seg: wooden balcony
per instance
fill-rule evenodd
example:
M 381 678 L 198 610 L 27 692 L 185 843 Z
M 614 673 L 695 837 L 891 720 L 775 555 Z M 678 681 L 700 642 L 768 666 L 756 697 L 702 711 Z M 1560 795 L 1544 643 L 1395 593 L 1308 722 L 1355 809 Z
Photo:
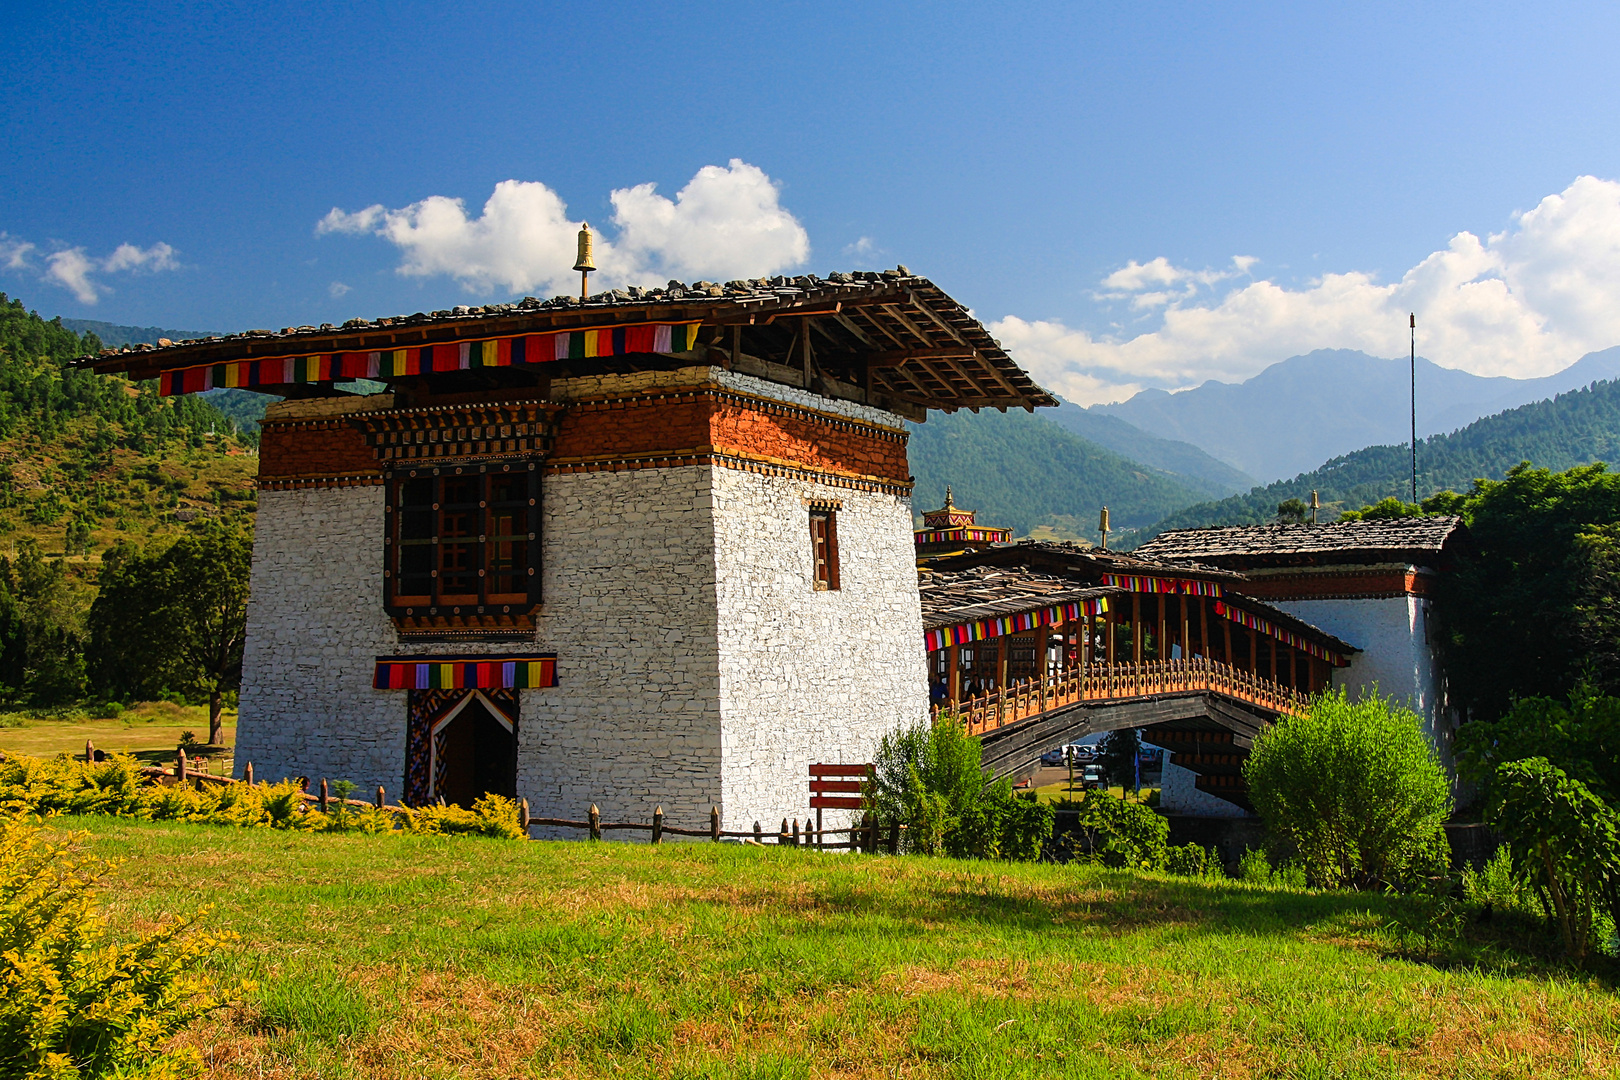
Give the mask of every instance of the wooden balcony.
M 934 718 L 953 713 L 962 719 L 970 735 L 978 736 L 1049 713 L 1083 704 L 1123 702 L 1170 694 L 1211 693 L 1275 714 L 1296 714 L 1305 711 L 1307 696 L 1260 676 L 1208 658 L 1196 657 L 1139 663 L 1093 664 L 1024 681 L 955 702 L 936 704 L 931 711 Z

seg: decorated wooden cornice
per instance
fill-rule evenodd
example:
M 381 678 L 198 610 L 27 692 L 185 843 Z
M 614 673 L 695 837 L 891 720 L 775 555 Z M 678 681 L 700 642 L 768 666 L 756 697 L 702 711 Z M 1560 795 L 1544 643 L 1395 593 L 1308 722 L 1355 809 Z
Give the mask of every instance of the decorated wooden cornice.
M 543 456 L 551 451 L 559 419 L 566 407 L 555 402 L 527 401 L 444 405 L 354 414 L 349 421 L 360 428 L 378 460 L 385 463 L 506 456 Z

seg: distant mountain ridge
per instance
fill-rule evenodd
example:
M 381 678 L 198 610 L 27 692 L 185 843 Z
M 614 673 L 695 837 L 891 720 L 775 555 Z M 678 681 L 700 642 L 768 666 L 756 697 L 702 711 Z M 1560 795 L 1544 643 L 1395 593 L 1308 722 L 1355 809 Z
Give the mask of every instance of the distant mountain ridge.
M 1143 464 L 1178 475 L 1195 486 L 1205 486 L 1220 495 L 1239 493 L 1256 485 L 1257 480 L 1189 443 L 1159 438 L 1115 416 L 1086 409 L 1064 400 L 1056 410 L 1044 410 L 1040 415 L 1069 431 L 1104 448 Z
M 1420 440 L 1418 448 L 1420 498 L 1441 490 L 1466 490 L 1476 478 L 1499 479 L 1522 460 L 1557 472 L 1584 463 L 1620 461 L 1620 381 L 1606 381 L 1481 419 L 1459 431 Z M 1292 497 L 1308 502 L 1311 490 L 1318 491 L 1325 509 L 1324 520 L 1333 520 L 1341 510 L 1358 508 L 1390 496 L 1410 498 L 1410 445 L 1370 446 L 1328 461 L 1318 469 L 1235 496 L 1178 510 L 1147 529 L 1137 539 L 1144 540 L 1168 529 L 1265 523 L 1274 519 L 1278 504 Z
M 956 506 L 977 511 L 979 523 L 1010 528 L 1022 536 L 1044 527 L 1060 538 L 1093 539 L 1099 509 L 1106 504 L 1118 530 L 1144 526 L 1184 506 L 1210 498 L 1209 486 L 1137 463 L 1057 426 L 1045 410 L 1033 415 L 1018 411 L 973 413 L 931 414 L 925 424 L 910 424 L 909 458 L 915 478 L 913 509 L 919 513 L 941 506 L 947 484 L 953 488 Z
M 1301 473 L 1326 460 L 1375 444 L 1407 442 L 1411 424 L 1408 358 L 1382 359 L 1352 350 L 1320 350 L 1276 363 L 1242 384 L 1210 382 L 1184 392 L 1143 391 L 1125 402 L 1091 407 L 1087 412 L 1120 418 L 1158 438 L 1186 442 L 1265 483 Z M 1417 404 L 1419 437 L 1456 431 L 1482 417 L 1620 376 L 1620 346 L 1588 355 L 1554 375 L 1536 379 L 1488 378 L 1438 366 L 1420 357 L 1417 362 Z
M 192 338 L 201 338 L 216 336 L 216 332 L 166 329 L 157 327 L 143 327 L 129 326 L 94 320 L 62 318 L 60 324 L 78 334 L 93 333 L 105 346 L 116 347 L 139 343 L 155 344 L 161 338 L 177 341 Z

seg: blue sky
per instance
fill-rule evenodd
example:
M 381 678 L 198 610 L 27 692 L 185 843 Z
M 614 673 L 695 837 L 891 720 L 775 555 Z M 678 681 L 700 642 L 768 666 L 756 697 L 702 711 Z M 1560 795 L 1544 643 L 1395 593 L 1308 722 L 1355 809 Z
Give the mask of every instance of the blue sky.
M 46 313 L 205 330 L 268 327 L 415 311 L 555 291 L 548 245 L 581 218 L 600 228 L 621 279 L 910 266 L 973 307 L 1045 382 L 1081 401 L 1118 399 L 1138 388 L 1241 378 L 1305 348 L 1343 346 L 1391 356 L 1405 351 L 1404 310 L 1417 309 L 1428 356 L 1484 374 L 1541 375 L 1620 338 L 1620 174 L 1620 8 L 1595 5 L 917 5 L 69 5 L 7 4 L 8 74 L 0 90 L 0 287 Z M 501 181 L 520 181 L 496 217 L 481 217 Z

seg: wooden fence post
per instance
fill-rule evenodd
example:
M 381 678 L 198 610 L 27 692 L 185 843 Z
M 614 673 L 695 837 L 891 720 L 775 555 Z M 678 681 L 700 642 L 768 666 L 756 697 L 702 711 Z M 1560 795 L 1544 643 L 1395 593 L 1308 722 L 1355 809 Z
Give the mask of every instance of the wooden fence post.
M 523 833 L 524 839 L 530 839 L 531 813 L 528 800 L 525 798 L 520 801 L 520 826 Z
M 254 771 L 252 761 L 245 762 L 244 771 L 243 782 L 251 786 L 254 784 Z
M 376 790 L 375 797 L 375 806 L 380 809 L 385 806 L 385 791 L 383 786 L 379 785 Z
M 320 812 L 324 814 L 328 811 L 329 789 L 327 778 L 323 778 L 320 782 L 318 805 Z
M 864 834 L 863 838 L 866 853 L 877 853 L 877 842 L 876 823 L 872 814 L 868 811 L 864 816 Z
M 593 803 L 589 808 L 588 817 L 591 839 L 596 840 L 602 840 L 602 832 L 600 822 L 600 812 L 596 804 Z
M 720 839 L 721 825 L 721 818 L 717 805 L 712 804 L 710 816 L 710 829 L 712 842 L 718 843 Z
M 890 855 L 898 855 L 900 824 L 897 819 L 896 821 L 891 822 L 888 840 L 888 849 Z
M 791 828 L 792 832 L 792 845 L 796 847 L 801 846 L 800 832 L 798 819 L 793 819 Z
M 788 823 L 787 818 L 783 818 L 777 838 L 778 845 L 785 845 L 789 842 Z
M 94 751 L 93 742 L 87 738 L 85 745 L 85 759 L 87 763 L 92 763 L 94 759 Z
M 760 823 L 756 820 L 753 826 L 754 839 L 757 844 L 762 844 L 763 833 Z
M 183 783 L 186 781 L 188 772 L 187 767 L 187 757 L 184 748 L 180 747 L 177 753 L 176 764 L 176 777 L 178 782 Z
M 664 813 L 660 804 L 655 809 L 652 821 L 651 843 L 656 845 L 661 843 L 662 834 L 664 822 Z

